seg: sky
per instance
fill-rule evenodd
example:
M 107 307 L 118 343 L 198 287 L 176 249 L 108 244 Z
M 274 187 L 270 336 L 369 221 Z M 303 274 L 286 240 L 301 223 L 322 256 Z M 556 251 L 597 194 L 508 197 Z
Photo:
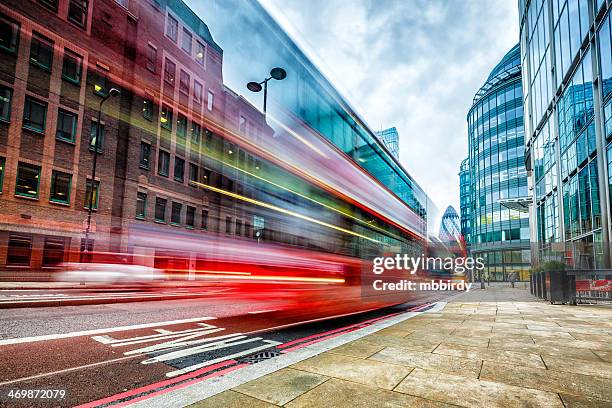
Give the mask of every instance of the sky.
M 519 40 L 517 0 L 456 0 L 259 0 L 263 5 L 349 101 L 374 131 L 395 126 L 400 134 L 400 161 L 426 192 L 442 213 L 449 204 L 459 210 L 459 164 L 467 155 L 468 146 L 466 117 L 474 95 L 495 65 Z

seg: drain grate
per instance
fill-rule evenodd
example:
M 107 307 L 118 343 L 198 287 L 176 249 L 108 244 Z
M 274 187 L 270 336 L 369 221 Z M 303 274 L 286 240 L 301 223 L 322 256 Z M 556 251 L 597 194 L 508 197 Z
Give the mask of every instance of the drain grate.
M 263 361 L 280 355 L 279 351 L 275 349 L 270 349 L 272 350 L 267 350 L 246 356 L 240 359 L 239 358 L 239 362 L 254 364 Z

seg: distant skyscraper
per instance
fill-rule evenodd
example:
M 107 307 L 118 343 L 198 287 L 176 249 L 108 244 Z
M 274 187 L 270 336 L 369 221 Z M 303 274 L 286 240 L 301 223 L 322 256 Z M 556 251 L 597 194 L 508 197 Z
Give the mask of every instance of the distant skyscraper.
M 399 158 L 399 135 L 395 126 L 390 128 L 376 132 L 377 136 L 385 145 L 394 157 Z
M 439 238 L 442 242 L 446 244 L 457 245 L 461 244 L 460 220 L 459 216 L 453 206 L 448 206 L 442 218 L 440 228 L 439 234 Z

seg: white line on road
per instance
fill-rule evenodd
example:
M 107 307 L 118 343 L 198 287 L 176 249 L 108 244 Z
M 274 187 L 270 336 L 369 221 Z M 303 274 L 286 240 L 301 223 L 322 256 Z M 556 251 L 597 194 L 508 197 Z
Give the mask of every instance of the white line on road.
M 266 310 L 252 311 L 246 312 L 249 314 L 259 314 L 264 313 L 277 311 L 279 309 L 269 309 L 271 310 Z
M 0 346 L 35 342 L 60 339 L 84 336 L 89 336 L 113 332 L 142 329 L 147 328 L 186 323 L 198 322 L 210 320 L 214 320 L 216 317 L 198 317 L 200 318 L 195 318 L 169 321 L 150 323 L 136 325 L 115 327 L 89 330 L 65 333 L 28 337 L 0 340 Z
M 431 309 L 424 311 L 403 313 L 375 323 L 371 325 L 340 336 L 307 346 L 299 350 L 257 363 L 225 375 L 196 383 L 180 389 L 151 397 L 128 405 L 133 408 L 182 407 L 193 404 L 222 392 L 276 371 L 339 346 L 355 340 L 424 313 L 434 313 L 443 309 L 447 302 L 436 302 Z

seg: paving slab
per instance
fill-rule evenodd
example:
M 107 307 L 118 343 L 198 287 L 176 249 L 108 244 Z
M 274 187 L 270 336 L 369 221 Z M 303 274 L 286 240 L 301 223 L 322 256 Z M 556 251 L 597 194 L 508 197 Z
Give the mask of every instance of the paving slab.
M 527 289 L 492 286 L 484 290 L 477 289 L 457 296 L 435 313 L 427 312 L 299 362 L 221 393 L 202 402 L 196 407 L 267 407 L 282 406 L 294 408 L 309 407 L 504 407 L 573 408 L 612 407 L 612 307 L 550 305 L 531 296 Z
M 498 407 L 502 408 L 514 407 L 563 408 L 563 404 L 559 396 L 555 393 L 508 385 L 503 383 L 473 379 L 469 379 L 465 377 L 417 368 L 396 387 L 395 391 L 402 392 L 424 398 L 456 404 L 466 407 Z
M 286 368 L 234 388 L 234 390 L 252 397 L 277 405 L 283 405 L 326 381 L 329 377 L 289 368 Z

